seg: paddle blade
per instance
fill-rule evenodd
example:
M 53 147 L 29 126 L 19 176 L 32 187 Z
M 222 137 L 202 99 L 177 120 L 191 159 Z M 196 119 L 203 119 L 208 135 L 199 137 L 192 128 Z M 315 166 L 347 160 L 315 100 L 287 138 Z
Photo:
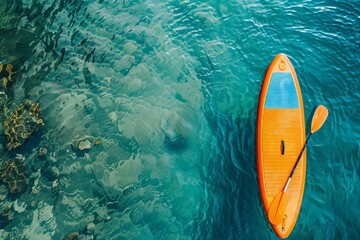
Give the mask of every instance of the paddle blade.
M 275 225 L 279 225 L 281 222 L 284 216 L 286 207 L 286 193 L 282 192 L 279 192 L 278 194 L 272 202 L 269 209 L 268 214 L 268 218 L 271 224 Z
M 311 128 L 311 133 L 313 133 L 320 129 L 326 120 L 328 115 L 328 110 L 325 106 L 321 105 L 319 105 L 315 111 L 314 115 L 312 119 Z

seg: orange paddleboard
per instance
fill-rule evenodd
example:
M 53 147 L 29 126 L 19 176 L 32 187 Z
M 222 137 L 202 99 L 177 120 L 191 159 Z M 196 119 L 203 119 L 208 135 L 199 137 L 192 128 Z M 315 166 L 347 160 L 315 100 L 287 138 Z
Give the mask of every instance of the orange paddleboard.
M 306 139 L 305 134 L 305 123 L 303 101 L 299 83 L 294 69 L 286 54 L 279 54 L 273 60 L 268 69 L 262 85 L 258 109 L 257 130 L 257 166 L 260 191 L 263 204 L 266 215 L 267 215 L 271 204 L 278 193 L 282 191 Z M 299 163 L 286 192 L 286 202 L 285 213 L 280 224 L 274 225 L 270 223 L 277 236 L 281 238 L 285 238 L 289 236 L 295 225 L 300 211 L 304 191 L 306 172 L 306 150 Z

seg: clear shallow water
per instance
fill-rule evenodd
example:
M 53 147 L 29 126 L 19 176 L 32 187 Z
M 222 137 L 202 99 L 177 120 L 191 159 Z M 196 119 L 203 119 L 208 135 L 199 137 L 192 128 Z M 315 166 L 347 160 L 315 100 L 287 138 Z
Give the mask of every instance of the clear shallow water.
M 0 3 L 0 62 L 11 63 L 17 68 L 13 105 L 17 104 L 25 97 L 40 103 L 46 125 L 22 148 L 10 153 L 2 150 L 1 162 L 21 152 L 31 173 L 28 191 L 16 197 L 7 197 L 0 205 L 13 205 L 15 219 L 0 231 L 2 239 L 58 239 L 76 231 L 80 232 L 91 222 L 95 223 L 94 233 L 82 233 L 82 239 L 166 239 L 275 239 L 262 208 L 257 182 L 255 152 L 255 127 L 258 96 L 264 72 L 272 59 L 279 51 L 288 54 L 298 74 L 303 94 L 306 117 L 310 119 L 313 109 L 319 104 L 327 105 L 331 113 L 324 127 L 312 137 L 308 150 L 307 181 L 300 217 L 289 239 L 355 239 L 359 234 L 359 184 L 360 132 L 357 126 L 360 120 L 360 85 L 358 80 L 360 60 L 358 51 L 360 4 L 355 1 L 306 1 L 277 3 L 266 1 L 237 2 L 203 1 L 60 1 L 24 1 L 4 2 Z M 87 135 L 101 139 L 101 144 L 93 147 L 86 155 L 74 152 L 71 146 L 72 141 Z M 58 191 L 52 190 L 53 180 L 46 177 L 46 170 L 55 166 L 61 174 L 55 180 Z M 36 156 L 40 146 L 49 148 L 45 159 Z

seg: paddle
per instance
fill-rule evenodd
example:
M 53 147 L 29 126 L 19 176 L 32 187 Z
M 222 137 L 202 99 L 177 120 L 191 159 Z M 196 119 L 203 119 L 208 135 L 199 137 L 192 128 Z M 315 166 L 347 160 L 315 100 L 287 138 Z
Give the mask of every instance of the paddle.
M 326 119 L 328 115 L 328 110 L 324 105 L 319 105 L 315 111 L 312 119 L 311 126 L 311 130 L 308 134 L 305 142 L 298 157 L 294 166 L 291 172 L 283 189 L 283 191 L 279 192 L 271 204 L 268 213 L 268 218 L 271 224 L 276 225 L 280 224 L 283 217 L 285 213 L 286 203 L 286 192 L 290 182 L 298 164 L 305 149 L 306 145 L 309 140 L 311 135 L 320 129 Z

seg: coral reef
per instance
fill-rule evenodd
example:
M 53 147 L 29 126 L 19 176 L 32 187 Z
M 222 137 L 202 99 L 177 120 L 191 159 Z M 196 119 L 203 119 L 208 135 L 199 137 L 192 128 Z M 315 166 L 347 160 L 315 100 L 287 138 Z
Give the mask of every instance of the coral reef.
M 5 135 L 8 141 L 6 148 L 9 150 L 16 148 L 22 145 L 31 135 L 34 132 L 44 125 L 43 121 L 41 118 L 41 113 L 40 108 L 38 103 L 35 103 L 29 100 L 25 99 L 20 103 L 10 116 L 4 122 L 4 127 Z
M 28 185 L 28 178 L 29 174 L 25 164 L 23 163 L 24 158 L 22 155 L 18 154 L 15 158 L 10 160 L 4 161 L 4 162 L 1 169 L 1 178 L 2 182 L 6 183 L 8 187 L 11 194 L 16 194 L 24 192 L 27 189 Z

